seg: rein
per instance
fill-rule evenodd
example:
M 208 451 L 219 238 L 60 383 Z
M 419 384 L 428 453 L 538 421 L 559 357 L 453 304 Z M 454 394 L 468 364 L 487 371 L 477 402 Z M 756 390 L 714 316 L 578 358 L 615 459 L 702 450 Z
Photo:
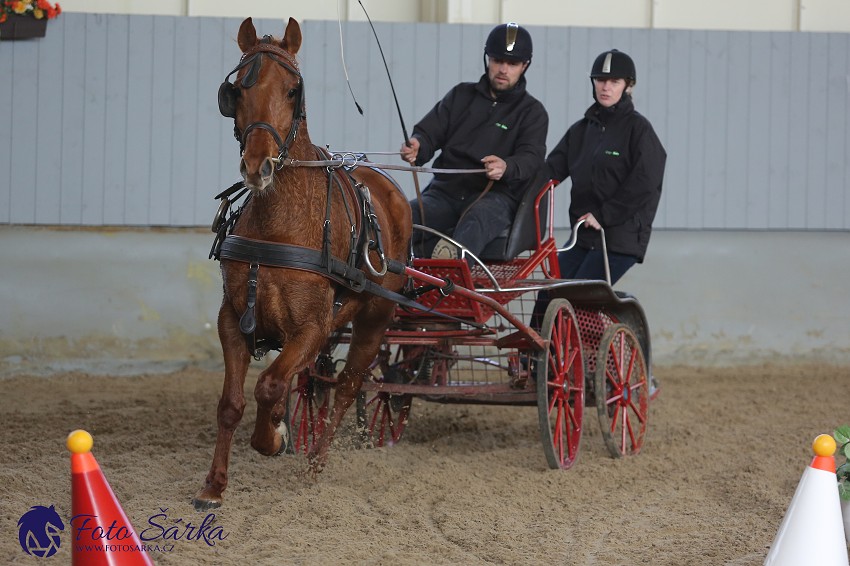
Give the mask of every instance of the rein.
M 429 173 L 452 174 L 463 174 L 486 173 L 486 169 L 450 169 L 403 165 L 377 163 L 361 158 L 362 154 L 347 153 L 343 154 L 333 154 L 330 160 L 299 160 L 286 157 L 279 161 L 278 167 L 327 167 L 336 168 L 343 167 L 349 170 L 360 166 L 373 167 L 384 169 Z

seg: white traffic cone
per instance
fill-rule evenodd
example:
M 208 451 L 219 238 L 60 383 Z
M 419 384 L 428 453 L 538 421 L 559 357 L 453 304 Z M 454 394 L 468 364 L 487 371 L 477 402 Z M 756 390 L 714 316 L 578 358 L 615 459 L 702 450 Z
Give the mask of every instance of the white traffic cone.
M 806 468 L 765 560 L 765 565 L 777 565 L 800 566 L 805 565 L 834 566 L 848 566 L 848 556 L 836 476 L 834 454 L 837 445 L 830 435 L 820 435 L 813 441 L 813 449 L 816 454 L 810 466 Z

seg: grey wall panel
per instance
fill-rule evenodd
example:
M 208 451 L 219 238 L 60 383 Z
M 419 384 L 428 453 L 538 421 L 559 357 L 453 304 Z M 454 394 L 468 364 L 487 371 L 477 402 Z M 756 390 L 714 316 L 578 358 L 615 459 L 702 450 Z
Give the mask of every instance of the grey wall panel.
M 830 127 L 827 132 L 825 158 L 826 162 L 825 171 L 826 216 L 824 223 L 827 228 L 840 229 L 848 215 L 846 206 L 848 199 L 845 182 L 848 178 L 848 162 L 850 162 L 850 147 L 847 143 L 849 130 Z M 848 123 L 850 99 L 848 95 L 850 79 L 850 58 L 847 53 L 850 48 L 850 40 L 848 34 L 828 34 L 828 66 L 835 73 L 827 71 L 826 114 L 828 121 L 834 123 Z M 843 77 L 839 73 L 844 70 Z
M 326 116 L 326 128 L 322 135 L 312 141 L 321 145 L 330 144 L 331 149 L 339 148 L 347 150 L 368 149 L 368 141 L 379 138 L 380 132 L 376 132 L 373 139 L 368 121 L 377 113 L 383 112 L 385 108 L 375 105 L 370 98 L 369 84 L 379 78 L 371 71 L 376 64 L 380 64 L 377 49 L 372 53 L 371 48 L 374 44 L 368 24 L 347 27 L 344 33 L 346 62 L 353 91 L 365 108 L 362 116 L 356 111 L 342 83 L 335 93 L 337 109 L 333 113 L 339 112 L 335 122 L 328 122 Z M 329 59 L 323 81 L 331 81 L 342 78 L 338 71 L 334 73 L 333 69 L 341 67 L 341 61 L 333 66 L 333 59 Z M 328 43 L 328 51 L 333 52 L 333 43 Z
M 763 94 L 770 84 L 770 67 L 769 63 L 771 55 L 770 36 L 765 33 L 751 33 L 749 37 L 749 65 L 747 82 L 752 85 L 747 105 L 746 124 L 747 148 L 748 152 L 746 165 L 745 222 L 748 227 L 756 229 L 769 228 L 767 203 L 769 202 L 770 186 L 765 180 L 769 178 L 769 150 L 768 135 L 770 131 L 770 105 L 765 103 L 771 99 Z
M 59 21 L 64 25 L 67 34 L 79 34 L 85 36 L 84 67 L 84 78 L 85 90 L 83 104 L 83 174 L 81 192 L 82 198 L 81 223 L 85 225 L 102 225 L 104 221 L 105 187 L 105 166 L 106 148 L 109 142 L 106 125 L 107 63 L 107 42 L 110 16 L 90 14 L 81 23 L 76 17 L 65 20 L 64 15 Z
M 200 55 L 197 67 L 197 82 L 198 86 L 197 107 L 198 120 L 195 141 L 194 183 L 186 188 L 192 191 L 194 199 L 192 207 L 192 224 L 203 225 L 210 223 L 218 205 L 212 197 L 220 191 L 222 183 L 217 156 L 221 154 L 223 144 L 236 143 L 231 135 L 221 135 L 221 122 L 228 122 L 219 113 L 217 101 L 217 89 L 226 74 L 231 69 L 223 70 L 226 65 L 223 52 L 224 41 L 231 30 L 226 28 L 222 19 L 201 18 L 199 22 L 199 36 Z M 230 162 L 233 163 L 238 152 L 232 150 Z M 236 169 L 233 176 L 236 180 Z
M 129 52 L 128 35 L 130 18 L 111 14 L 107 19 L 106 32 L 107 30 L 106 45 L 107 57 L 104 72 L 106 79 L 105 114 L 105 148 L 102 166 L 104 171 L 103 223 L 107 225 L 121 225 L 128 224 L 126 217 L 126 180 L 128 129 L 128 95 L 129 87 L 128 58 Z M 134 50 L 142 47 L 135 45 Z M 139 84 L 132 87 L 138 88 Z
M 830 111 L 827 105 L 829 57 L 828 34 L 812 34 L 810 38 L 809 63 L 809 79 L 807 83 L 808 99 L 806 107 L 806 119 L 809 141 L 806 154 L 805 170 L 807 171 L 806 180 L 804 185 L 807 196 L 806 221 L 805 228 L 817 226 L 828 227 L 826 221 L 827 209 L 830 205 L 827 199 L 826 182 L 826 155 L 829 126 L 827 122 Z
M 678 96 L 676 90 L 666 87 L 672 70 L 678 78 L 684 71 L 680 58 L 674 57 L 672 65 L 669 61 L 669 31 L 664 30 L 650 36 L 648 53 L 648 59 L 639 72 L 647 75 L 647 80 L 640 79 L 640 86 L 636 85 L 635 103 L 639 111 L 643 111 L 651 122 L 668 154 L 661 199 L 656 217 L 655 226 L 674 226 L 681 225 L 682 219 L 668 213 L 668 202 L 673 194 L 685 190 L 685 183 L 681 177 L 676 177 L 677 157 L 678 149 L 670 140 L 683 126 L 668 115 L 668 108 L 674 103 L 673 99 Z M 640 62 L 635 60 L 636 67 Z M 624 45 L 623 50 L 628 50 Z
M 790 133 L 791 95 L 789 87 L 791 80 L 791 32 L 782 34 L 771 34 L 771 46 L 769 82 L 770 101 L 769 106 L 769 128 L 766 133 L 769 152 L 769 170 L 767 180 L 767 207 L 768 227 L 772 229 L 780 229 L 787 226 L 789 219 L 788 200 L 790 188 L 789 181 L 790 160 L 789 155 L 791 144 Z
M 9 208 L 12 222 L 35 223 L 36 217 L 35 207 L 36 197 L 36 171 L 38 164 L 37 120 L 38 116 L 38 68 L 45 48 L 44 44 L 33 45 L 27 42 L 16 43 L 11 47 L 13 60 L 12 73 L 12 94 L 9 100 L 13 109 L 9 133 L 12 139 L 11 152 L 10 201 Z
M 746 185 L 748 169 L 749 145 L 747 129 L 750 96 L 758 96 L 759 92 L 747 79 L 750 72 L 749 35 L 745 34 L 729 33 L 728 38 L 728 82 L 726 90 L 727 102 L 726 114 L 721 119 L 725 121 L 725 176 L 721 227 L 746 226 L 747 214 Z
M 209 89 L 202 92 L 198 83 L 198 61 L 202 54 L 200 39 L 200 18 L 175 18 L 174 65 L 172 80 L 173 89 L 172 104 L 172 143 L 170 209 L 170 223 L 178 225 L 191 225 L 194 220 L 194 213 L 196 182 L 195 178 L 197 153 L 196 146 L 199 119 L 198 100 L 201 95 L 208 95 Z M 205 121 L 211 117 L 204 116 Z
M 810 80 L 809 69 L 809 59 L 811 34 L 792 34 L 790 38 L 791 45 L 790 54 L 790 75 L 788 87 L 790 95 L 788 114 L 784 119 L 789 124 L 788 149 L 787 155 L 788 167 L 788 190 L 786 204 L 787 209 L 786 224 L 787 228 L 802 229 L 806 227 L 808 197 L 806 189 L 808 183 L 807 164 L 808 148 L 810 141 L 807 120 L 809 100 L 808 93 Z
M 55 55 L 47 58 L 39 57 L 37 68 L 38 85 L 50 85 L 45 88 L 38 87 L 36 97 L 36 111 L 33 115 L 36 140 L 34 181 L 16 188 L 21 194 L 34 194 L 34 221 L 39 224 L 58 224 L 61 198 L 59 198 L 62 133 L 62 58 Z M 56 42 L 63 43 L 63 36 L 61 28 L 57 34 Z M 44 46 L 39 45 L 37 51 Z
M 388 49 L 395 45 L 403 45 L 403 37 L 394 37 L 393 30 L 395 24 L 375 22 L 375 31 L 380 41 L 380 48 L 374 37 L 368 37 L 366 60 L 370 63 L 366 90 L 371 111 L 367 116 L 366 125 L 368 129 L 360 147 L 370 151 L 376 151 L 368 146 L 374 138 L 385 142 L 378 141 L 385 150 L 394 149 L 402 144 L 403 136 L 391 90 L 395 88 L 397 97 L 409 96 L 411 89 L 409 83 L 405 84 L 405 77 L 400 70 L 405 67 L 403 58 L 404 54 L 400 49 Z M 399 70 L 393 77 L 392 89 L 381 58 L 381 49 L 390 68 Z M 397 142 L 390 147 L 391 139 Z
M 666 108 L 666 128 L 659 134 L 668 154 L 665 176 L 668 180 L 673 179 L 679 182 L 668 183 L 662 194 L 663 207 L 659 212 L 659 222 L 667 226 L 675 226 L 679 227 L 687 225 L 689 203 L 698 207 L 699 203 L 692 195 L 700 189 L 688 183 L 690 169 L 694 166 L 690 161 L 689 147 L 694 132 L 691 128 L 689 122 L 693 104 L 689 91 L 690 77 L 699 70 L 691 67 L 688 47 L 691 34 L 684 31 L 672 30 L 667 33 L 666 57 L 667 61 L 667 79 L 670 85 Z
M 203 94 L 216 100 L 215 107 L 211 120 L 218 129 L 218 183 L 221 188 L 228 186 L 239 178 L 238 166 L 239 146 L 233 135 L 233 121 L 220 116 L 217 105 L 217 93 L 218 87 L 225 77 L 239 62 L 240 52 L 236 40 L 238 28 L 242 20 L 234 18 L 221 19 L 222 30 L 219 38 L 213 37 L 204 38 L 210 47 L 209 56 L 214 59 L 216 50 L 220 50 L 219 73 L 215 81 L 215 90 Z M 219 191 L 212 191 L 209 186 L 204 189 L 211 197 Z M 283 29 L 281 22 L 276 22 L 277 30 Z M 212 219 L 202 219 L 200 223 L 205 224 Z M 212 45 L 218 45 L 217 49 L 212 49 Z M 270 28 L 266 33 L 272 33 Z M 217 202 L 212 204 L 217 207 Z
M 546 148 L 551 151 L 561 139 L 569 125 L 568 120 L 561 120 L 560 117 L 570 115 L 570 107 L 577 105 L 572 89 L 576 82 L 568 80 L 576 71 L 572 68 L 576 63 L 572 46 L 574 36 L 585 30 L 541 28 L 532 30 L 533 38 L 537 38 L 532 65 L 527 72 L 529 91 L 539 99 L 549 101 L 546 106 L 549 117 L 549 128 Z M 560 217 L 566 217 L 569 204 L 568 194 L 569 180 L 556 190 L 555 212 Z M 588 90 L 584 88 L 585 96 Z
M 83 193 L 82 189 L 84 150 L 84 128 L 85 124 L 84 105 L 86 92 L 85 75 L 85 59 L 76 55 L 85 51 L 86 35 L 78 33 L 63 33 L 62 56 L 61 110 L 62 112 L 61 125 L 54 135 L 61 140 L 60 152 L 58 156 L 61 174 L 59 181 L 59 224 L 77 225 L 82 222 Z
M 176 94 L 174 81 L 176 60 L 175 56 L 176 26 L 176 18 L 170 17 L 154 18 L 153 39 L 149 55 L 155 63 L 152 78 L 147 85 L 151 96 L 151 112 L 149 119 L 151 136 L 148 140 L 150 147 L 150 156 L 149 223 L 156 225 L 170 225 L 172 216 L 171 193 L 178 186 L 173 182 L 172 169 L 173 160 L 179 157 L 175 153 L 174 148 L 173 107 Z
M 126 165 L 124 189 L 125 197 L 124 223 L 131 225 L 146 225 L 150 223 L 151 194 L 152 134 L 153 94 L 155 72 L 157 60 L 152 57 L 153 45 L 150 38 L 154 37 L 154 18 L 150 16 L 130 18 L 128 37 L 129 44 L 139 46 L 128 50 L 127 71 L 128 90 L 126 132 Z
M 726 116 L 729 103 L 726 93 L 729 87 L 729 45 L 727 32 L 708 32 L 706 36 L 706 83 L 708 90 L 704 111 L 704 124 L 700 126 L 705 140 L 703 192 L 699 204 L 702 210 L 701 221 L 695 226 L 716 229 L 723 228 L 727 175 L 724 166 L 726 159 L 726 143 L 725 134 Z M 665 191 L 681 190 L 676 179 L 667 172 L 665 179 Z M 707 127 L 713 123 L 716 127 Z M 671 145 L 667 143 L 668 150 Z
M 232 136 L 232 121 L 217 114 L 217 86 L 240 58 L 235 40 L 241 19 L 110 15 L 67 13 L 50 24 L 47 37 L 36 41 L 0 43 L 0 88 L 0 99 L 15 101 L 0 109 L 0 223 L 20 224 L 204 226 L 217 206 L 211 196 L 238 178 L 238 145 Z M 850 230 L 850 136 L 849 34 L 547 27 L 533 26 L 535 55 L 527 76 L 530 92 L 545 103 L 550 115 L 549 150 L 592 101 L 588 70 L 596 54 L 612 46 L 630 53 L 638 65 L 635 107 L 650 119 L 668 151 L 668 166 L 656 227 L 675 229 L 769 229 Z M 404 139 L 398 115 L 375 38 L 367 22 L 345 22 L 342 28 L 346 64 L 353 91 L 365 114 L 359 115 L 345 81 L 337 21 L 302 22 L 304 42 L 299 56 L 306 86 L 309 133 L 313 142 L 337 150 L 396 151 Z M 378 23 L 375 27 L 386 55 L 407 131 L 458 81 L 476 81 L 483 71 L 482 49 L 489 25 L 413 24 Z M 566 226 L 570 181 L 556 193 L 558 227 Z M 284 21 L 255 19 L 259 34 L 282 35 Z M 409 197 L 414 195 L 412 174 L 393 173 Z M 374 155 L 372 160 L 400 163 L 398 156 Z M 419 175 L 423 187 L 431 176 Z
M 684 223 L 688 226 L 699 226 L 703 222 L 706 169 L 706 130 L 704 126 L 706 119 L 705 111 L 707 99 L 711 94 L 711 85 L 706 81 L 707 67 L 706 32 L 695 32 L 688 37 L 682 53 L 687 55 L 687 121 L 683 128 L 687 131 L 686 191 L 681 191 L 687 195 Z M 674 196 L 678 191 L 671 192 Z M 668 225 L 669 220 L 665 219 Z
M 13 77 L 13 66 L 14 58 L 6 55 L 14 49 L 11 45 L 9 48 L 0 47 L 0 78 L 0 101 L 5 101 L 0 106 L 0 223 L 9 223 L 11 219 L 11 200 L 12 148 L 13 143 L 12 132 L 12 119 L 14 111 L 14 105 L 10 103 L 13 91 L 13 80 L 8 80 Z

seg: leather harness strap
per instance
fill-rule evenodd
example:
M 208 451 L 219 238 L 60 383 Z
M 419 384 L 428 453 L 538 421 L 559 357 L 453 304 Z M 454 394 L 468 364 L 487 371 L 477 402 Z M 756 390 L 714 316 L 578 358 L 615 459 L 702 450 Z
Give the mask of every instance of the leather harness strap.
M 220 259 L 226 259 L 272 267 L 296 269 L 321 275 L 357 293 L 366 292 L 392 301 L 404 306 L 470 325 L 476 328 L 486 328 L 485 325 L 441 313 L 412 300 L 401 294 L 385 288 L 367 278 L 364 272 L 332 256 L 328 267 L 322 266 L 322 253 L 318 250 L 295 245 L 275 243 L 232 235 L 226 237 L 222 243 L 220 251 Z M 405 264 L 391 259 L 387 259 L 388 272 L 399 274 L 405 274 Z

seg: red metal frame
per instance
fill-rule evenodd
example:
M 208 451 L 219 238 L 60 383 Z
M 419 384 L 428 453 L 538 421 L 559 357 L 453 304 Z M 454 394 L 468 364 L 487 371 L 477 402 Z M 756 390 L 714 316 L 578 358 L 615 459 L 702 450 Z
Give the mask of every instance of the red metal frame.
M 424 311 L 402 307 L 396 308 L 396 320 L 385 333 L 381 352 L 362 388 L 366 395 L 364 421 L 373 440 L 380 443 L 398 440 L 405 422 L 390 424 L 389 403 L 414 396 L 430 401 L 518 405 L 539 405 L 539 394 L 529 363 L 551 346 L 531 324 L 529 304 L 533 304 L 538 290 L 545 288 L 552 298 L 561 296 L 570 302 L 580 338 L 582 380 L 595 371 L 597 351 L 602 335 L 609 326 L 621 322 L 633 327 L 641 342 L 649 369 L 649 345 L 648 332 L 642 310 L 635 300 L 617 295 L 602 281 L 561 281 L 554 230 L 554 181 L 549 181 L 539 192 L 534 203 L 537 246 L 528 255 L 503 262 L 488 262 L 487 267 L 498 285 L 478 266 L 471 268 L 464 259 L 414 259 L 413 266 L 403 270 L 416 288 L 425 290 L 416 300 L 428 310 Z M 569 467 L 576 457 L 580 424 L 557 433 L 553 441 L 559 450 L 560 467 Z M 302 448 L 310 443 L 306 422 L 321 415 L 305 414 L 303 405 L 295 414 L 303 419 L 294 432 Z M 310 368 L 310 376 L 324 381 L 334 380 L 333 374 Z M 542 229 L 539 210 L 543 199 L 547 199 L 546 230 Z M 349 344 L 350 334 L 343 332 L 332 337 L 336 344 Z M 582 408 L 564 405 L 562 417 L 572 416 L 573 409 L 581 414 Z

